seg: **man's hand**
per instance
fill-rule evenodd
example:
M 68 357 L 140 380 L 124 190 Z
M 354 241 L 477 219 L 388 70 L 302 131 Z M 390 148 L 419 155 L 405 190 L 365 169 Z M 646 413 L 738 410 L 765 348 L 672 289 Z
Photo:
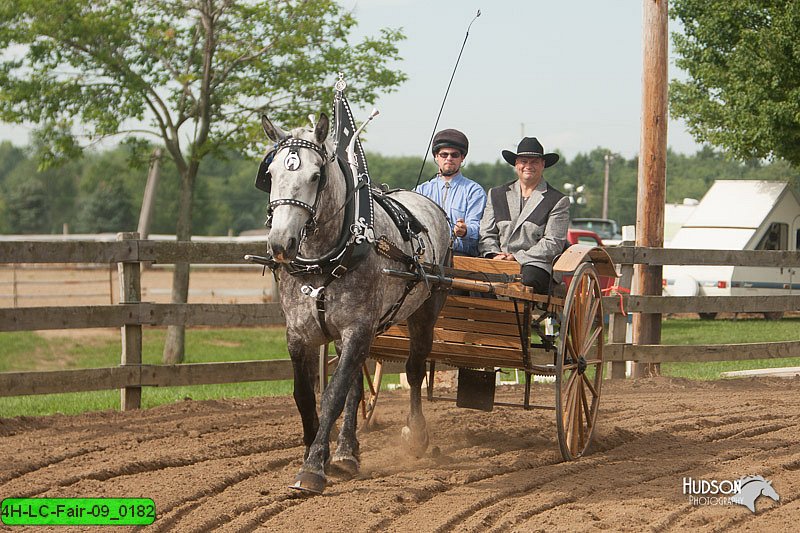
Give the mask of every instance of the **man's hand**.
M 456 222 L 455 226 L 453 231 L 455 235 L 460 238 L 464 237 L 467 233 L 467 226 L 463 218 L 459 218 Z
M 513 254 L 507 253 L 503 253 L 501 252 L 492 257 L 492 260 L 511 260 L 511 261 L 515 260 Z

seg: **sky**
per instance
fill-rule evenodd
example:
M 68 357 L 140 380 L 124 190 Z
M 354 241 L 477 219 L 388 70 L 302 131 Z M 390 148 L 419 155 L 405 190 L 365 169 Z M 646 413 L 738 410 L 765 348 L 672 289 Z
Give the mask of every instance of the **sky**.
M 642 54 L 642 0 L 491 0 L 338 0 L 358 19 L 354 42 L 366 35 L 378 35 L 381 27 L 402 28 L 407 38 L 399 44 L 401 60 L 395 65 L 410 77 L 395 93 L 381 95 L 375 105 L 381 113 L 370 126 L 363 142 L 366 150 L 389 155 L 424 156 L 451 75 L 469 24 L 479 8 L 482 14 L 473 24 L 437 129 L 457 128 L 470 138 L 468 161 L 495 162 L 503 149 L 515 149 L 522 136 L 536 136 L 548 151 L 559 150 L 568 160 L 601 146 L 630 159 L 639 153 L 640 133 Z M 668 144 L 675 152 L 693 154 L 700 148 L 686 131 L 683 122 L 669 120 Z M 28 128 L 0 124 L 0 140 L 10 140 L 19 146 L 27 143 Z M 670 55 L 669 78 L 682 78 Z M 355 111 L 357 121 L 366 119 L 369 108 Z
M 437 129 L 457 128 L 470 138 L 469 160 L 491 162 L 498 160 L 502 149 L 515 149 L 522 136 L 536 136 L 548 151 L 558 150 L 569 159 L 600 146 L 630 158 L 638 154 L 640 141 L 643 0 L 562 0 L 545 2 L 540 0 L 426 0 L 341 0 L 342 5 L 353 10 L 363 34 L 374 35 L 383 27 L 402 27 L 407 39 L 400 43 L 401 68 L 410 78 L 396 93 L 382 96 L 376 104 L 380 112 L 369 129 L 364 149 L 390 155 L 423 156 L 470 21 L 480 8 L 482 14 L 473 24 Z M 700 147 L 685 130 L 683 122 L 668 121 L 668 146 L 678 153 L 694 154 Z M 685 77 L 670 60 L 668 79 Z M 367 110 L 356 117 L 366 119 Z M 670 21 L 670 32 L 678 27 Z

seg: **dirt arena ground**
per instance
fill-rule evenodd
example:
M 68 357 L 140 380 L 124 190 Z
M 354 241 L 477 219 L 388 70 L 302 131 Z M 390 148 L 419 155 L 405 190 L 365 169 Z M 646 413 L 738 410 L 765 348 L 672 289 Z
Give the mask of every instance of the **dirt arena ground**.
M 362 470 L 355 479 L 332 479 L 324 496 L 304 498 L 288 489 L 303 457 L 299 419 L 291 398 L 199 402 L 189 401 L 138 412 L 106 412 L 67 417 L 0 419 L 0 497 L 152 497 L 157 506 L 157 520 L 143 531 L 473 531 L 666 531 L 671 530 L 796 531 L 800 515 L 800 393 L 800 379 L 747 379 L 702 383 L 661 378 L 605 383 L 593 453 L 572 463 L 560 462 L 552 412 L 499 408 L 491 413 L 460 409 L 447 402 L 425 403 L 431 437 L 430 453 L 418 460 L 407 457 L 399 446 L 399 435 L 407 410 L 407 392 L 395 391 L 381 395 L 376 428 L 362 436 Z M 756 514 L 741 505 L 694 505 L 683 492 L 683 478 L 699 480 L 735 480 L 752 473 L 766 477 L 780 496 L 779 503 L 763 496 L 756 501 Z M 507 401 L 521 398 L 518 389 L 504 388 L 499 396 Z M 551 398 L 549 385 L 536 385 L 535 393 Z M 20 531 L 24 528 L 0 526 L 1 531 Z

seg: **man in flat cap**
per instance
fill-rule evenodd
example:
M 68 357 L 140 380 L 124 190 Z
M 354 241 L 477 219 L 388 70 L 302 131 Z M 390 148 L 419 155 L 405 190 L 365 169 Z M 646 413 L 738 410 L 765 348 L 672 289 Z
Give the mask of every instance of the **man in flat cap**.
M 461 166 L 468 152 L 469 144 L 466 134 L 454 129 L 445 129 L 435 135 L 432 144 L 432 153 L 439 170 L 434 178 L 419 185 L 415 191 L 428 197 L 442 207 L 449 219 L 454 238 L 453 248 L 455 255 L 478 256 L 478 235 L 481 217 L 486 203 L 486 193 L 481 185 L 463 176 Z
M 516 261 L 520 264 L 523 284 L 532 287 L 536 293 L 547 294 L 551 281 L 553 261 L 564 251 L 569 223 L 569 198 L 549 185 L 543 178 L 544 169 L 555 164 L 559 158 L 558 154 L 545 152 L 540 142 L 534 137 L 524 137 L 519 144 L 516 153 L 506 150 L 501 151 L 505 161 L 514 166 L 518 180 L 490 189 L 488 202 L 481 221 L 480 230 L 479 254 L 497 260 Z

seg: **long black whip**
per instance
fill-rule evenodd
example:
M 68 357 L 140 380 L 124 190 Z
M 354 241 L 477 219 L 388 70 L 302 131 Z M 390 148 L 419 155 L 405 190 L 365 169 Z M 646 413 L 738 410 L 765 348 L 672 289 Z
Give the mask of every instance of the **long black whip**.
M 417 181 L 414 189 L 418 186 L 422 175 L 427 158 L 428 153 L 431 147 L 432 141 L 436 131 L 451 86 L 459 63 L 469 35 L 469 31 L 472 25 L 481 14 L 480 8 L 477 13 L 468 26 L 464 40 L 456 62 L 444 97 L 427 146 L 425 152 Z

